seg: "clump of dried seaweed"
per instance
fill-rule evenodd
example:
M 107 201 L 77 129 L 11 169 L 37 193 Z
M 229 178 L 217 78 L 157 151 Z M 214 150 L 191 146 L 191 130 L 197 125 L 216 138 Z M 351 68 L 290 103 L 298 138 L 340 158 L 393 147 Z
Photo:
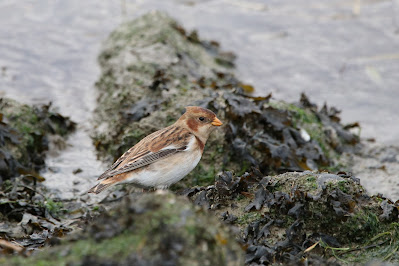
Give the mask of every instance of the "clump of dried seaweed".
M 51 105 L 35 106 L 22 105 L 10 99 L 0 98 L 0 105 L 0 223 L 1 251 L 7 252 L 14 251 L 22 252 L 42 246 L 52 238 L 63 235 L 68 229 L 66 225 L 69 222 L 61 222 L 59 218 L 67 212 L 63 203 L 53 200 L 43 187 L 36 184 L 44 180 L 37 172 L 44 166 L 45 152 L 49 149 L 50 139 L 62 142 L 64 137 L 75 129 L 75 123 L 51 109 Z
M 69 226 L 71 222 L 70 220 L 61 221 L 61 218 L 67 213 L 68 203 L 62 203 L 45 196 L 48 194 L 42 186 L 36 186 L 36 180 L 28 176 L 21 176 L 4 182 L 1 187 L 0 198 L 0 236 L 3 240 L 13 244 L 20 248 L 19 253 L 35 249 L 41 247 L 55 239 L 64 235 L 70 230 Z M 1 251 L 7 253 L 17 251 L 0 245 L 3 249 Z
M 15 101 L 0 97 L 0 182 L 22 174 L 30 174 L 41 180 L 41 178 L 37 173 L 44 166 L 45 152 L 49 149 L 50 137 L 63 137 L 75 129 L 75 123 L 69 119 L 52 110 L 51 105 L 31 106 L 20 104 Z M 62 138 L 57 139 L 62 142 Z
M 307 171 L 300 173 L 287 173 L 275 176 L 263 176 L 259 171 L 255 170 L 238 177 L 229 172 L 223 172 L 212 186 L 188 189 L 181 192 L 189 197 L 196 204 L 212 210 L 227 224 L 238 226 L 240 229 L 239 240 L 246 249 L 246 264 L 270 264 L 275 262 L 296 264 L 306 262 L 316 264 L 332 265 L 344 262 L 366 262 L 375 257 L 381 259 L 388 258 L 392 261 L 399 262 L 399 257 L 395 251 L 399 246 L 399 231 L 398 216 L 399 202 L 394 203 L 387 199 L 380 196 L 370 197 L 366 194 L 358 179 L 346 173 L 333 174 Z

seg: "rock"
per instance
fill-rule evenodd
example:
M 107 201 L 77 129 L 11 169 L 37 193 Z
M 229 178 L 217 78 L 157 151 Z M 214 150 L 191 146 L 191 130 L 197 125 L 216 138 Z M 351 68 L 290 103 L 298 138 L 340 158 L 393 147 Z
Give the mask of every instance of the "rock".
M 53 111 L 50 105 L 36 106 L 31 106 L 20 104 L 13 100 L 4 98 L 0 98 L 0 176 L 3 181 L 12 177 L 18 176 L 21 174 L 30 174 L 39 180 L 43 178 L 36 173 L 44 166 L 45 153 L 49 147 L 49 138 L 53 136 L 60 136 L 65 137 L 75 129 L 75 123 L 71 121 L 67 118 Z
M 45 179 L 37 172 L 44 167 L 46 152 L 49 148 L 50 139 L 65 139 L 68 134 L 74 130 L 75 124 L 67 118 L 53 111 L 50 105 L 36 106 L 28 106 L 6 98 L 0 98 L 0 219 L 0 237 L 6 239 L 11 239 L 21 247 L 31 249 L 43 246 L 48 239 L 55 235 L 62 235 L 70 229 L 55 219 L 65 213 L 61 203 L 52 200 L 52 196 L 38 183 Z M 60 170 L 53 167 L 52 171 L 56 172 Z
M 198 207 L 194 207 L 186 198 L 176 196 L 170 193 L 162 194 L 150 193 L 145 195 L 141 194 L 130 195 L 121 202 L 117 203 L 110 211 L 105 211 L 81 231 L 74 234 L 67 240 L 52 248 L 45 249 L 36 255 L 29 258 L 16 257 L 12 258 L 0 258 L 0 264 L 7 262 L 7 265 L 34 264 L 44 261 L 51 257 L 51 265 L 88 265 L 104 265 L 206 265 L 242 265 L 244 256 L 243 251 L 228 229 L 217 221 L 216 217 L 212 217 Z
M 399 257 L 395 249 L 399 243 L 399 234 L 398 219 L 399 202 L 394 203 L 388 199 L 378 196 L 372 197 L 368 196 L 358 179 L 344 172 L 338 175 L 307 171 L 302 173 L 294 172 L 273 176 L 264 176 L 255 171 L 241 176 L 232 176 L 230 172 L 223 172 L 215 182 L 215 186 L 200 188 L 187 194 L 194 204 L 204 206 L 225 222 L 239 227 L 240 231 L 237 235 L 242 243 L 247 246 L 245 261 L 247 265 L 258 264 L 264 265 L 275 264 L 300 265 L 304 260 L 313 265 L 340 265 L 342 261 L 364 263 L 377 259 L 383 260 L 387 258 L 394 263 L 399 263 Z M 210 206 L 219 206 L 211 209 Z
M 199 105 L 213 110 L 224 123 L 224 127 L 216 131 L 208 141 L 203 157 L 199 165 L 185 180 L 186 184 L 180 183 L 180 187 L 209 184 L 213 182 L 215 173 L 222 169 L 228 169 L 243 172 L 251 166 L 259 167 L 264 174 L 291 170 L 312 170 L 335 167 L 337 157 L 344 151 L 352 151 L 358 142 L 358 137 L 343 128 L 339 121 L 337 109 L 325 107 L 320 110 L 303 94 L 299 103 L 293 104 L 271 100 L 271 95 L 264 97 L 254 97 L 249 94 L 255 88 L 238 80 L 231 72 L 234 58 L 226 57 L 222 64 L 220 58 L 224 54 L 216 43 L 201 40 L 197 34 L 188 33 L 175 21 L 163 13 L 153 12 L 118 27 L 108 38 L 99 57 L 101 68 L 101 75 L 96 84 L 99 93 L 98 106 L 95 112 L 95 127 L 93 138 L 96 147 L 100 154 L 111 162 L 145 136 L 176 121 L 187 105 Z

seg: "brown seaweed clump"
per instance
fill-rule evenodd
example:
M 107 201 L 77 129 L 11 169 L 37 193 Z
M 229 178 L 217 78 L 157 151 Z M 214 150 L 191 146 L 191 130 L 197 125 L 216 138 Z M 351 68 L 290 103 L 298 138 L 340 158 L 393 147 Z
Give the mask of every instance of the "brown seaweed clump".
M 65 206 L 61 202 L 57 202 L 48 197 L 45 188 L 37 184 L 45 179 L 37 173 L 44 165 L 46 153 L 51 142 L 64 143 L 64 138 L 75 129 L 75 123 L 51 109 L 51 105 L 35 106 L 28 106 L 9 99 L 0 98 L 0 237 L 3 241 L 0 245 L 2 247 L 1 252 L 9 253 L 9 249 L 4 247 L 3 243 L 13 243 L 19 250 L 27 250 L 43 246 L 50 238 L 64 235 L 69 230 L 59 219 L 66 211 Z
M 30 174 L 40 179 L 37 173 L 44 165 L 45 153 L 49 148 L 50 138 L 64 137 L 75 129 L 75 123 L 67 118 L 52 110 L 51 105 L 31 106 L 20 104 L 13 100 L 4 98 L 0 98 L 0 183 L 12 177 L 18 176 L 21 174 Z
M 229 172 L 223 172 L 212 186 L 188 189 L 183 192 L 196 204 L 204 207 L 214 212 L 224 223 L 235 226 L 240 227 L 239 240 L 246 249 L 246 265 L 267 265 L 275 263 L 280 263 L 296 265 L 300 264 L 323 265 L 334 265 L 369 262 L 373 259 L 388 260 L 394 263 L 399 263 L 399 257 L 397 252 L 399 245 L 399 201 L 395 203 L 380 196 L 369 197 L 357 179 L 349 174 L 343 172 L 336 175 L 332 174 L 307 171 L 300 173 L 295 172 L 272 176 L 263 176 L 259 171 L 255 170 L 238 177 Z

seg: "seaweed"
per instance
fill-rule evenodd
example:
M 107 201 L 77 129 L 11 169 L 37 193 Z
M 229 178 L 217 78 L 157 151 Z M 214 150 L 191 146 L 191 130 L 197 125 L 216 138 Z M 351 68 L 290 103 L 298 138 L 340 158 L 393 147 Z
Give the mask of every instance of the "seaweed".
M 64 204 L 55 199 L 38 183 L 45 179 L 37 173 L 44 165 L 46 152 L 52 139 L 56 138 L 60 141 L 75 129 L 75 123 L 54 111 L 51 105 L 31 106 L 20 104 L 10 99 L 0 98 L 0 187 L 0 235 L 3 240 L 1 246 L 5 252 L 16 252 L 24 254 L 28 251 L 43 246 L 53 239 L 64 235 L 72 229 L 65 222 L 61 222 L 60 218 L 67 213 Z
M 360 184 L 357 178 L 347 173 L 342 173 L 338 175 L 307 171 L 302 173 L 287 173 L 275 176 L 264 176 L 255 170 L 242 176 L 235 176 L 230 172 L 224 172 L 219 176 L 214 185 L 203 188 L 197 188 L 185 194 L 196 204 L 215 212 L 225 223 L 238 226 L 240 230 L 239 237 L 241 242 L 246 248 L 246 264 L 257 264 L 266 265 L 275 263 L 294 264 L 302 264 L 304 260 L 311 264 L 320 265 L 338 265 L 343 262 L 350 263 L 352 256 L 358 256 L 359 251 L 373 249 L 373 256 L 365 252 L 361 260 L 357 258 L 356 262 L 366 262 L 376 258 L 384 260 L 388 257 L 391 262 L 399 262 L 399 257 L 393 253 L 396 246 L 391 246 L 390 242 L 379 239 L 387 236 L 393 244 L 399 241 L 397 230 L 399 202 L 394 203 L 379 196 L 369 197 Z M 245 195 L 250 201 L 242 201 L 239 195 Z M 240 183 L 240 186 L 233 185 Z
M 38 179 L 43 179 L 38 175 L 38 171 L 44 166 L 45 152 L 49 149 L 50 137 L 57 135 L 63 137 L 73 131 L 76 126 L 74 122 L 52 110 L 51 105 L 31 106 L 20 104 L 15 101 L 4 98 L 0 98 L 0 106 L 2 121 L 0 121 L 0 176 L 3 181 L 21 174 L 29 174 Z

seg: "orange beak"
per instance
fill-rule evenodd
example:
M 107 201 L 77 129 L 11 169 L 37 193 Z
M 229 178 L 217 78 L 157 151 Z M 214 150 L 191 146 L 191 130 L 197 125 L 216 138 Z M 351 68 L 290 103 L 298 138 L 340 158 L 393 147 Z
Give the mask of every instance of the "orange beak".
M 221 126 L 223 123 L 216 117 L 215 117 L 212 122 L 211 124 L 215 126 Z

